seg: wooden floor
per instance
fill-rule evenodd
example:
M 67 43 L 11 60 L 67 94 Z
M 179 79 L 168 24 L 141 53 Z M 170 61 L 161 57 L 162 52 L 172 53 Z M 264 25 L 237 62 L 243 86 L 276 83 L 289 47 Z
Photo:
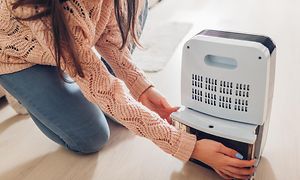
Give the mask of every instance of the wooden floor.
M 263 157 L 257 171 L 256 180 L 300 180 L 300 167 L 298 163 L 300 159 L 300 133 L 299 129 L 300 123 L 300 47 L 299 43 L 300 39 L 300 0 L 222 0 L 187 0 L 181 1 L 165 0 L 160 6 L 156 6 L 152 11 L 149 18 L 156 18 L 158 23 L 163 23 L 167 21 L 188 21 L 194 24 L 192 31 L 187 38 L 204 29 L 211 28 L 265 34 L 272 37 L 278 46 L 275 92 L 270 128 L 267 142 Z M 40 132 L 28 116 L 17 116 L 11 108 L 1 101 L 0 106 L 0 180 L 40 180 L 88 180 L 92 179 L 99 180 L 117 180 L 121 179 L 132 180 L 180 180 L 219 179 L 215 173 L 190 163 L 185 164 L 166 154 L 148 140 L 136 136 L 121 126 L 111 122 L 111 138 L 108 144 L 99 153 L 88 156 L 79 156 L 65 150 L 49 140 Z M 174 105 L 180 105 L 180 68 L 181 50 L 179 47 L 163 72 L 147 75 Z

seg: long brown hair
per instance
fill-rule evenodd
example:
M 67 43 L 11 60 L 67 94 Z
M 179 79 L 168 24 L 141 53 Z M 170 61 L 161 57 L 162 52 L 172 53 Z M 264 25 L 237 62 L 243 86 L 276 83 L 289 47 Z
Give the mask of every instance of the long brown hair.
M 61 44 L 65 42 L 73 42 L 73 38 L 68 27 L 65 19 L 63 15 L 63 9 L 61 3 L 68 0 L 18 0 L 13 3 L 13 9 L 23 6 L 43 7 L 45 10 L 32 16 L 24 18 L 20 17 L 17 17 L 18 19 L 31 21 L 36 20 L 43 17 L 50 16 L 52 27 L 52 31 L 54 38 L 55 59 L 58 71 L 60 76 L 66 81 L 63 75 L 63 70 L 61 64 L 62 47 Z M 137 31 L 136 24 L 139 2 L 139 0 L 114 0 L 114 11 L 119 28 L 122 39 L 122 43 L 120 49 L 125 48 L 128 44 L 128 42 L 134 43 L 139 45 L 137 36 L 136 31 Z M 69 51 L 75 71 L 80 77 L 84 77 L 83 71 L 76 54 L 73 43 L 67 43 L 72 45 L 70 46 Z

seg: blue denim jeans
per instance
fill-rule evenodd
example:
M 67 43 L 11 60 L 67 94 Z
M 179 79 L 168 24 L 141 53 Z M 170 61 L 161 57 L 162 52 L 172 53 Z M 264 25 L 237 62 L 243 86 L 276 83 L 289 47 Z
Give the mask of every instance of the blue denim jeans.
M 108 141 L 110 133 L 106 117 L 98 106 L 88 101 L 83 95 L 80 89 L 76 83 L 66 83 L 59 77 L 56 67 L 41 65 L 37 65 L 15 73 L 0 75 L 0 84 L 18 100 L 27 110 L 38 128 L 49 138 L 55 142 L 75 152 L 86 154 L 97 152 Z M 143 28 L 148 12 L 148 2 L 146 1 L 145 7 L 143 12 L 140 16 L 140 24 Z M 107 63 L 103 60 L 112 74 L 112 70 Z

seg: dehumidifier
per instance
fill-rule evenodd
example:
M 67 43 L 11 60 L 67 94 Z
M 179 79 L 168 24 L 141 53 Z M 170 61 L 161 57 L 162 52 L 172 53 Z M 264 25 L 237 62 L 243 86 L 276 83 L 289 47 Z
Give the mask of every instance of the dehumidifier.
M 181 99 L 183 107 L 180 111 L 171 114 L 172 121 L 174 126 L 180 129 L 196 135 L 198 139 L 211 139 L 220 142 L 226 146 L 234 149 L 242 154 L 246 160 L 255 159 L 259 160 L 265 145 L 269 124 L 273 93 L 276 57 L 276 46 L 270 38 L 265 36 L 247 34 L 212 30 L 204 30 L 185 43 L 183 50 L 181 81 Z M 201 165 L 207 166 L 200 161 L 191 160 Z

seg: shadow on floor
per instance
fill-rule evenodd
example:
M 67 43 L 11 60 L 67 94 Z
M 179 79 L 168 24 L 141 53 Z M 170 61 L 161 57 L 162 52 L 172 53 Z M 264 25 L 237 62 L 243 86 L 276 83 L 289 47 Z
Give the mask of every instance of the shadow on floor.
M 79 156 L 66 150 L 60 147 L 57 151 L 49 153 L 28 161 L 22 164 L 17 166 L 12 169 L 0 174 L 0 179 L 10 180 L 23 179 L 21 180 L 41 179 L 45 180 L 56 179 L 83 179 L 88 180 L 92 179 L 97 162 L 98 158 L 98 153 L 90 155 Z
M 5 97 L 1 97 L 0 100 L 0 109 L 4 108 L 8 103 Z
M 135 136 L 131 133 L 124 127 L 114 122 L 108 122 L 111 130 L 111 136 L 110 140 L 106 146 L 97 153 L 89 155 L 79 155 L 61 147 L 57 150 L 35 158 L 28 161 L 24 163 L 19 164 L 12 169 L 1 173 L 0 175 L 0 179 L 11 180 L 21 179 L 24 180 L 40 179 L 47 180 L 53 179 L 70 180 L 68 179 L 77 180 L 88 180 L 93 179 L 94 172 L 98 162 L 102 162 L 98 158 L 98 156 L 105 151 L 109 151 L 112 147 L 125 140 L 131 139 Z M 10 126 L 24 117 L 19 115 L 6 120 L 5 122 L 0 124 L 0 133 Z M 23 152 L 20 150 L 20 154 Z M 27 156 L 24 154 L 25 158 Z
M 27 115 L 17 115 L 12 117 L 8 119 L 7 119 L 4 121 L 0 123 L 0 134 L 2 133 L 11 126 L 21 120 L 23 120 L 29 118 L 29 116 Z
M 201 179 L 210 180 L 221 180 L 221 179 L 214 171 L 203 167 L 191 162 L 187 162 L 183 167 L 181 171 L 172 173 L 171 178 L 173 180 L 181 180 L 185 179 L 192 180 L 197 180 Z

